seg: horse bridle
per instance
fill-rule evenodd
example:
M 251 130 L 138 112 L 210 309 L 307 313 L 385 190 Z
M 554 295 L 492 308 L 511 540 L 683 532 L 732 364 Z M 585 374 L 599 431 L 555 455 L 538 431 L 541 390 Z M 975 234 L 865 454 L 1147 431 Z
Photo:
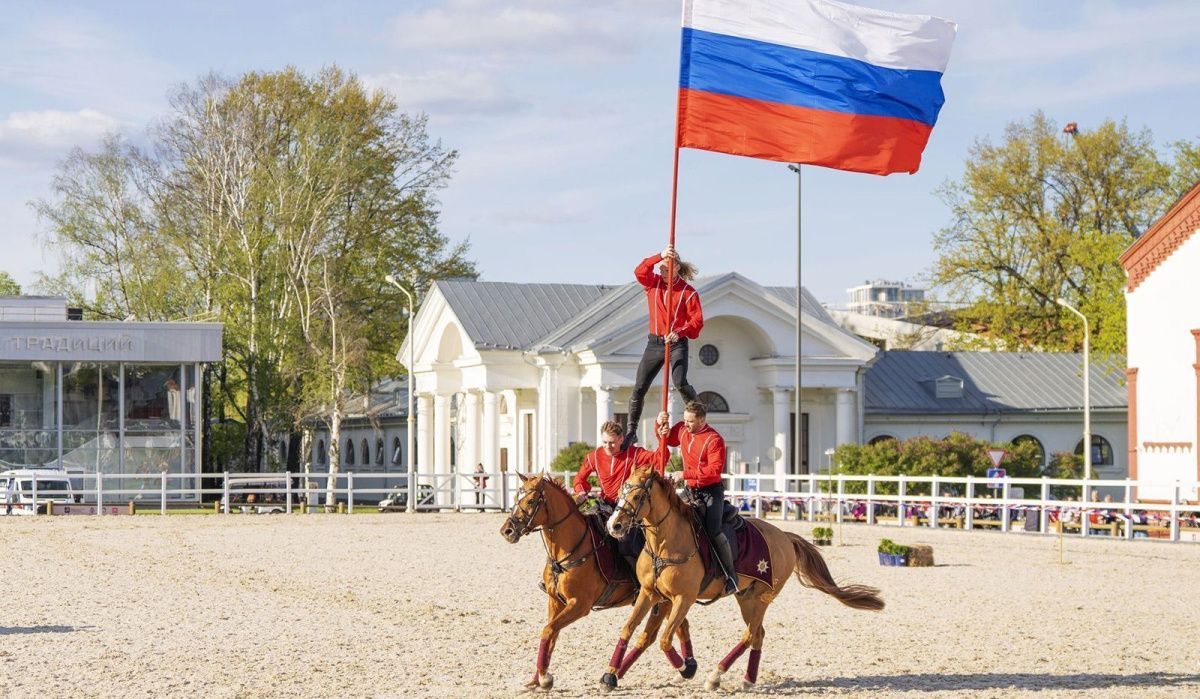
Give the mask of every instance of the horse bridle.
M 570 510 L 556 522 L 535 527 L 533 523 L 539 511 L 545 502 L 545 495 L 544 490 L 547 482 L 541 480 L 536 489 L 530 491 L 517 502 L 509 519 L 518 529 L 518 536 L 522 537 L 529 534 L 538 532 L 544 529 L 551 530 L 566 520 L 571 514 Z M 522 508 L 524 503 L 533 495 L 538 496 L 530 511 L 526 512 Z M 526 515 L 518 518 L 519 511 Z
M 517 502 L 509 519 L 518 528 L 518 537 L 545 530 L 550 531 L 567 520 L 576 509 L 570 507 L 566 514 L 555 522 L 535 527 L 532 522 L 545 502 L 545 480 L 541 480 L 536 489 L 530 491 Z M 578 558 L 573 558 L 580 547 L 588 537 L 588 528 L 585 524 L 582 536 L 563 559 L 556 559 L 551 555 L 547 538 L 543 535 L 543 543 L 547 553 L 547 563 L 551 569 L 552 581 L 551 586 L 556 590 L 559 575 L 579 566 L 586 562 L 588 554 Z M 537 499 L 526 516 L 518 517 L 518 510 L 528 498 L 535 495 Z
M 631 520 L 631 526 L 639 525 L 637 513 L 647 502 L 650 496 L 650 489 L 654 481 L 651 477 L 638 484 L 634 484 L 628 481 L 623 484 L 621 492 L 622 497 L 613 510 L 624 514 Z M 628 505 L 631 499 L 631 495 L 638 492 L 636 503 L 631 509 Z M 669 513 L 669 509 L 664 515 L 654 526 L 661 525 Z M 623 506 L 621 502 L 627 503 Z

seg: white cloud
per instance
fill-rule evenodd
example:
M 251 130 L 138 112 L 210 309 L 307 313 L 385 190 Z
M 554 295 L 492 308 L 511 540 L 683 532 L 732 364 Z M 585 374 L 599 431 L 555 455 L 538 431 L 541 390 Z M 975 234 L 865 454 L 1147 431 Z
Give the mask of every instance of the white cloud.
M 363 83 L 371 88 L 385 90 L 393 95 L 403 111 L 419 111 L 446 116 L 513 113 L 528 107 L 524 100 L 484 73 L 447 70 L 435 70 L 424 73 L 407 73 L 393 72 L 361 76 Z
M 0 148 L 16 145 L 36 147 L 63 148 L 96 141 L 105 134 L 118 128 L 120 124 L 116 119 L 93 109 L 86 108 L 73 112 L 53 110 L 14 112 L 0 122 Z
M 45 166 L 66 154 L 69 149 L 77 146 L 87 148 L 95 145 L 105 134 L 117 130 L 122 124 L 114 118 L 94 109 L 87 108 L 75 111 L 48 110 L 13 112 L 0 121 L 0 162 L 24 166 L 36 163 Z

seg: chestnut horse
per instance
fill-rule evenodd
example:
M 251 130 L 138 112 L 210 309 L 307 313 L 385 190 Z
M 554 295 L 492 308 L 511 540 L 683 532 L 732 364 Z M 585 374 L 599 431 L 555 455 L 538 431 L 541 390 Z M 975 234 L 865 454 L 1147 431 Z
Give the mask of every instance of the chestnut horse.
M 602 600 L 608 584 L 601 573 L 587 522 L 571 495 L 555 480 L 545 475 L 529 476 L 518 474 L 522 482 L 521 490 L 512 512 L 500 529 L 501 536 L 510 543 L 516 543 L 524 535 L 540 531 L 547 551 L 547 561 L 543 573 L 543 583 L 548 596 L 548 619 L 542 630 L 533 679 L 525 687 L 553 688 L 553 676 L 548 670 L 551 655 L 561 630 L 596 609 L 610 609 L 630 605 L 638 595 L 638 585 L 632 581 L 616 584 L 606 600 Z M 640 641 L 643 648 L 655 638 L 669 608 L 669 603 L 662 603 L 662 612 L 655 606 Z M 687 622 L 672 626 L 688 656 L 691 646 Z M 696 666 L 694 661 L 681 672 L 687 679 L 695 675 Z
M 628 638 L 652 603 L 663 598 L 671 603 L 671 610 L 659 642 L 663 650 L 671 658 L 670 635 L 684 619 L 696 599 L 715 600 L 724 594 L 724 581 L 720 575 L 701 590 L 706 571 L 699 555 L 699 544 L 693 529 L 691 508 L 678 497 L 672 483 L 650 469 L 634 470 L 623 486 L 617 506 L 608 523 L 609 532 L 616 537 L 625 536 L 640 521 L 645 530 L 646 544 L 636 566 L 641 589 L 632 614 L 621 633 L 614 659 L 602 681 L 608 689 L 616 687 L 616 670 L 629 664 L 618 657 Z M 743 686 L 750 689 L 756 682 L 764 635 L 763 621 L 767 609 L 793 572 L 802 585 L 815 588 L 856 609 L 881 610 L 885 607 L 877 589 L 859 585 L 838 586 L 832 577 L 819 550 L 796 534 L 785 532 L 760 519 L 748 519 L 746 525 L 756 527 L 768 545 L 773 586 L 746 576 L 739 576 L 739 592 L 735 595 L 745 622 L 745 630 L 739 642 L 721 661 L 708 678 L 705 686 L 712 691 L 720 686 L 721 677 L 747 648 L 751 649 Z M 677 655 L 671 661 L 678 667 Z

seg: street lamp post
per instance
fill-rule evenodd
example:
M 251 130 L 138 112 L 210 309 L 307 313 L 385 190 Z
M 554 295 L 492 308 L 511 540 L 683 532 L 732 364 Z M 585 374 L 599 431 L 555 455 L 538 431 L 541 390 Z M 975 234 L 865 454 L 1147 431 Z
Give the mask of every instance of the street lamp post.
M 412 330 L 415 318 L 414 307 L 414 295 L 397 282 L 394 276 L 389 274 L 384 278 L 388 283 L 394 286 L 404 293 L 408 302 L 408 331 L 409 349 L 407 399 L 406 438 L 406 459 L 408 478 L 408 491 L 406 511 L 410 513 L 415 512 L 415 502 L 417 490 L 415 482 L 415 465 L 413 457 L 414 437 L 414 395 L 415 387 L 414 374 L 415 340 Z
M 1089 481 L 1092 477 L 1092 444 L 1090 424 L 1090 373 L 1089 360 L 1090 356 L 1089 341 L 1090 334 L 1088 321 L 1085 315 L 1062 298 L 1057 298 L 1056 303 L 1079 317 L 1082 321 L 1084 326 L 1083 359 L 1084 405 L 1084 425 L 1083 429 L 1084 455 L 1084 478 Z

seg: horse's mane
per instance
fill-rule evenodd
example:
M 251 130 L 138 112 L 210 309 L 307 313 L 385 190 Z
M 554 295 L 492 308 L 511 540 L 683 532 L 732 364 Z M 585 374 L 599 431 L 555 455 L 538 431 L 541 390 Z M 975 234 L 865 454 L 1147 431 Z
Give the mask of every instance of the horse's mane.
M 648 467 L 644 467 L 637 470 L 643 470 L 649 472 L 649 480 L 656 481 L 662 485 L 665 496 L 670 506 L 679 514 L 686 518 L 690 515 L 691 507 L 682 500 L 676 492 L 674 484 L 668 479 L 661 475 L 654 469 Z
M 570 504 L 570 510 L 582 517 L 583 515 L 575 505 L 573 496 L 566 486 L 555 478 L 543 472 L 540 477 L 544 482 L 554 486 L 554 489 L 564 497 Z

